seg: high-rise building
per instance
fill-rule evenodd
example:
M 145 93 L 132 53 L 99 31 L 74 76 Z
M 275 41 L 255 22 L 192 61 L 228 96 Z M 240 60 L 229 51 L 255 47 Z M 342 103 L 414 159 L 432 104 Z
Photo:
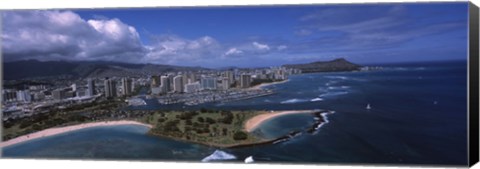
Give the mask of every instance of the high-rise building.
M 132 89 L 132 80 L 128 78 L 122 78 L 122 94 L 126 96 L 126 95 L 130 95 L 132 90 L 131 87 Z
M 153 75 L 155 76 L 151 76 L 151 85 L 152 87 L 156 87 L 160 86 L 161 82 L 160 84 L 160 76 L 159 76 Z
M 134 79 L 136 78 L 131 78 L 132 83 L 131 84 L 131 92 L 133 93 L 135 90 L 136 85 L 138 85 L 136 80 Z
M 224 77 L 228 79 L 229 83 L 229 84 L 233 84 L 235 80 L 234 75 L 235 74 L 231 71 L 225 71 L 224 73 Z
M 72 91 L 76 91 L 77 89 L 77 84 L 73 83 L 75 84 L 73 84 L 70 86 Z
M 187 83 L 193 83 L 197 81 L 196 74 L 192 72 L 188 74 L 188 79 Z
M 13 90 L 5 89 L 6 90 L 2 90 L 3 97 L 2 98 L 3 100 L 1 101 L 6 102 L 10 102 L 17 101 L 17 92 Z
M 116 88 L 116 82 L 112 79 L 108 79 L 107 77 L 104 81 L 105 91 L 105 97 L 109 98 L 114 97 L 118 96 L 117 95 Z
M 17 94 L 17 101 L 26 102 L 31 102 L 32 98 L 29 90 L 19 90 L 21 91 L 17 91 L 16 96 Z
M 215 77 L 202 77 L 201 81 L 201 85 L 203 90 L 216 90 L 217 88 L 217 81 Z
M 182 76 L 182 80 L 183 84 L 182 86 L 183 86 L 188 83 L 189 83 L 188 77 L 187 73 L 184 73 L 180 76 Z
M 225 77 L 223 78 L 222 79 L 222 84 L 221 82 L 222 86 L 221 84 L 223 90 L 228 90 L 229 89 L 231 84 L 230 83 L 229 79 Z
M 184 83 L 183 82 L 183 77 L 182 75 L 178 75 L 174 77 L 173 80 L 173 87 L 175 92 L 183 92 Z
M 169 92 L 171 88 L 170 85 L 170 80 L 169 76 L 162 76 L 161 79 L 161 86 L 162 90 L 164 93 Z
M 66 93 L 64 89 L 55 89 L 57 90 L 53 90 L 52 93 L 52 97 L 56 100 L 61 100 L 65 98 L 66 97 Z
M 251 75 L 246 74 L 242 74 L 240 77 L 240 87 L 242 88 L 246 88 L 250 87 L 251 81 Z
M 95 83 L 94 79 L 88 79 L 87 81 L 87 85 L 88 89 L 87 92 L 87 96 L 94 96 L 96 94 L 95 87 Z

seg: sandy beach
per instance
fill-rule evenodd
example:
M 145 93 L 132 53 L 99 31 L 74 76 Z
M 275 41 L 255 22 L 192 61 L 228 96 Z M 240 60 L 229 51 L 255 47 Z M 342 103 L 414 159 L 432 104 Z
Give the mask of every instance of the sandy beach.
M 301 113 L 311 113 L 316 112 L 313 110 L 293 110 L 289 111 L 274 111 L 258 115 L 253 117 L 246 121 L 244 128 L 247 132 L 251 132 L 252 131 L 259 126 L 259 125 L 268 120 L 276 117 L 285 115 Z
M 289 79 L 286 80 L 277 82 L 268 83 L 264 83 L 254 86 L 250 87 L 249 89 L 257 90 L 267 86 L 278 84 L 285 83 L 289 81 Z
M 63 133 L 82 129 L 86 128 L 104 126 L 125 125 L 142 125 L 151 128 L 152 126 L 150 125 L 134 121 L 130 121 L 122 120 L 120 121 L 114 121 L 94 122 L 81 124 L 70 126 L 53 128 L 47 129 L 33 133 L 25 135 L 8 140 L 4 142 L 0 142 L 0 148 L 19 143 L 39 138 L 55 135 Z

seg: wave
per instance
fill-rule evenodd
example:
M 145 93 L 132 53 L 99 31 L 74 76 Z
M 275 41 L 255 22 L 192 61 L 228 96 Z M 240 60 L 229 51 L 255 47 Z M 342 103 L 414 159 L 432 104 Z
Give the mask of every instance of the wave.
M 389 68 L 385 68 L 388 70 L 401 71 L 419 70 L 424 70 L 427 68 L 423 67 L 393 67 Z
M 312 102 L 320 101 L 323 101 L 323 99 L 321 98 L 316 98 L 309 100 Z
M 233 155 L 220 150 L 215 150 L 212 154 L 206 157 L 201 160 L 203 162 L 218 161 L 225 160 L 229 160 L 236 159 L 236 156 Z
M 326 78 L 335 79 L 340 79 L 344 80 L 349 79 L 347 77 L 343 76 L 325 76 Z
M 337 92 L 330 92 L 319 95 L 319 97 L 328 97 L 342 95 L 350 93 L 346 91 L 339 91 Z
M 330 86 L 334 84 L 339 83 L 339 81 L 327 81 L 329 82 L 325 83 L 326 86 Z
M 331 90 L 342 89 L 347 89 L 351 87 L 349 86 L 331 86 L 327 88 Z
M 281 104 L 290 104 L 303 102 L 307 102 L 309 100 L 302 99 L 298 99 L 294 98 L 296 99 L 292 99 L 286 100 L 281 102 Z
M 325 120 L 321 123 L 317 124 L 314 128 L 315 132 L 312 134 L 316 134 L 323 125 L 324 127 L 324 125 L 329 123 L 328 117 L 326 117 L 330 114 L 332 114 L 336 112 L 334 111 L 328 111 L 330 112 L 326 112 L 319 114 L 321 115 L 323 120 Z M 320 120 L 320 118 L 316 118 L 315 120 Z

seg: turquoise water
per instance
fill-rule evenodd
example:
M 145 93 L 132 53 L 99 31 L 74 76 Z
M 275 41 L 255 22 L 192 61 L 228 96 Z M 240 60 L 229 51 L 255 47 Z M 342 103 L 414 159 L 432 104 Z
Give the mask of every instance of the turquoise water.
M 200 159 L 208 155 L 212 149 L 209 148 L 187 143 L 145 135 L 149 128 L 139 125 L 119 125 L 117 126 L 110 126 L 94 127 L 38 139 L 27 142 L 14 145 L 5 148 L 3 152 L 4 157 L 13 158 L 57 158 L 80 159 L 126 159 L 149 160 L 163 159 L 164 160 L 186 160 L 188 161 Z
M 158 104 L 153 100 L 148 100 L 146 106 L 130 107 L 130 109 L 198 109 L 202 107 L 238 110 L 247 109 L 276 110 L 322 109 L 336 111 L 328 116 L 329 123 L 321 127 L 319 131 L 313 134 L 304 134 L 289 141 L 277 144 L 235 149 L 224 149 L 220 151 L 204 146 L 148 136 L 144 134 L 144 128 L 137 126 L 122 126 L 93 128 L 8 147 L 3 152 L 5 157 L 13 158 L 74 158 L 107 159 L 160 160 L 177 160 L 200 161 L 213 153 L 213 159 L 222 159 L 226 153 L 234 156 L 236 161 L 242 162 L 246 157 L 253 156 L 254 161 L 271 162 L 317 163 L 370 163 L 393 164 L 465 165 L 467 161 L 467 92 L 466 61 L 459 62 L 425 63 L 398 65 L 388 65 L 384 70 L 367 72 L 323 73 L 306 74 L 291 76 L 289 82 L 267 87 L 278 92 L 273 95 L 223 104 L 207 104 L 198 106 L 184 107 L 180 105 L 164 106 Z M 270 120 L 260 127 L 266 137 L 273 137 L 289 130 L 308 126 L 312 119 L 304 115 L 290 115 Z M 368 103 L 373 109 L 365 108 Z
M 272 139 L 281 137 L 288 134 L 292 131 L 304 131 L 308 129 L 308 128 L 314 124 L 313 114 L 312 116 L 309 112 L 304 114 L 295 114 L 287 115 L 276 117 L 266 121 L 258 126 L 253 132 L 259 136 L 263 138 Z

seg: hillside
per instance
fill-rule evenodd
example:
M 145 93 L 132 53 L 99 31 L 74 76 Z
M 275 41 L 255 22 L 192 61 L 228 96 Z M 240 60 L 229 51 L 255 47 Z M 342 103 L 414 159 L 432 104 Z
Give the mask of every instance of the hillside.
M 97 77 L 128 76 L 137 76 L 153 74 L 157 74 L 170 71 L 194 71 L 206 68 L 192 67 L 187 67 L 167 65 L 147 64 L 135 64 L 114 62 L 96 61 L 83 61 L 79 62 L 67 61 L 48 61 L 27 60 L 23 61 L 19 61 L 3 63 L 3 73 L 4 80 L 18 80 L 22 79 L 58 77 L 60 76 L 73 78 L 84 77 Z
M 340 59 L 336 59 L 329 61 L 321 61 L 303 64 L 292 64 L 282 65 L 288 68 L 293 68 L 302 70 L 303 73 L 323 72 L 327 72 L 348 71 L 354 71 L 358 70 L 362 67 L 361 66 L 350 62 L 343 58 L 338 58 Z

